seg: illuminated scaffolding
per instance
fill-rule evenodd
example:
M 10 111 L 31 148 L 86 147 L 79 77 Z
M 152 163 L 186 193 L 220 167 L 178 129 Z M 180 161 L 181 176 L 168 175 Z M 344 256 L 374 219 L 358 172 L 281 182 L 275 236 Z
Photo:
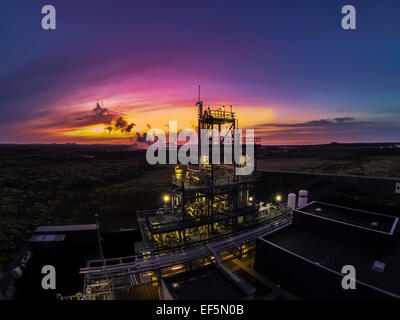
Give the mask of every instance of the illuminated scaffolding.
M 138 212 L 138 222 L 143 241 L 136 245 L 136 252 L 144 254 L 151 252 L 208 240 L 257 225 L 259 212 L 259 204 L 252 195 L 253 184 L 258 178 L 255 168 L 251 175 L 237 175 L 238 166 L 244 166 L 246 161 L 251 161 L 255 164 L 255 159 L 249 159 L 249 155 L 243 155 L 244 163 L 238 165 L 235 161 L 228 163 L 215 164 L 212 157 L 214 144 L 219 144 L 218 155 L 220 159 L 224 158 L 225 144 L 229 144 L 230 151 L 233 146 L 232 142 L 236 138 L 234 134 L 239 125 L 231 106 L 227 108 L 223 106 L 217 109 L 204 109 L 200 96 L 196 104 L 198 108 L 198 165 L 180 165 L 176 166 L 171 180 L 173 193 L 164 208 Z M 200 150 L 202 129 L 209 130 L 211 136 L 208 140 L 209 156 L 202 160 Z M 256 150 L 259 140 L 242 143 L 242 152 L 246 147 L 245 143 L 252 143 Z M 215 139 L 214 132 L 219 133 Z
M 221 263 L 244 256 L 254 249 L 256 239 L 286 226 L 291 223 L 291 211 L 288 207 L 281 205 L 269 205 L 262 208 L 263 214 L 259 216 L 257 227 L 228 234 L 212 240 L 150 253 L 146 255 L 138 254 L 133 256 L 117 258 L 94 260 L 89 261 L 86 267 L 79 271 L 85 276 L 84 291 L 86 299 L 110 299 L 116 290 L 124 289 L 151 283 L 157 283 L 164 278 L 212 264 L 217 264 L 225 273 L 230 274 L 229 270 L 224 267 Z M 238 282 L 242 280 L 236 277 Z M 66 300 L 70 297 L 62 297 Z
M 255 159 L 249 159 L 249 155 L 244 155 L 245 161 L 241 164 L 231 163 L 213 164 L 212 148 L 215 141 L 213 136 L 208 142 L 210 159 L 200 159 L 200 151 L 198 165 L 177 165 L 172 176 L 172 195 L 164 198 L 165 204 L 162 208 L 137 212 L 137 219 L 142 241 L 135 243 L 135 255 L 120 258 L 93 260 L 88 262 L 86 267 L 79 272 L 84 275 L 84 296 L 88 299 L 112 299 L 116 290 L 152 283 L 156 284 L 163 278 L 205 266 L 213 263 L 243 288 L 250 292 L 251 288 L 239 278 L 231 273 L 222 263 L 245 255 L 254 248 L 254 242 L 257 237 L 267 234 L 291 223 L 291 211 L 287 206 L 277 203 L 265 203 L 256 200 L 251 192 L 258 177 L 255 166 L 251 175 L 237 175 L 237 169 L 248 161 L 256 163 Z M 201 129 L 211 130 L 216 129 L 225 135 L 218 135 L 219 153 L 221 159 L 225 144 L 235 140 L 234 130 L 238 128 L 238 121 L 231 107 L 223 107 L 213 110 L 208 107 L 205 111 L 199 94 L 198 105 L 198 149 L 200 149 Z M 255 149 L 254 158 L 259 140 L 255 139 L 252 143 Z M 246 139 L 241 151 L 246 148 Z

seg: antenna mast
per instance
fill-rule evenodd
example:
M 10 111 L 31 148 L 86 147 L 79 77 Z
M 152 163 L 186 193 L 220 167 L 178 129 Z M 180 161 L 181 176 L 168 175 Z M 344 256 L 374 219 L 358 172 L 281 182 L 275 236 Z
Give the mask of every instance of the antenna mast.
M 203 103 L 200 99 L 200 84 L 198 87 L 198 99 L 196 103 L 196 106 L 198 106 L 198 110 L 199 114 L 198 113 L 199 121 L 202 116 L 203 110 Z
M 200 155 L 201 137 L 200 138 L 201 130 L 201 120 L 203 117 L 203 103 L 200 99 L 200 85 L 198 85 L 198 101 L 196 102 L 196 106 L 198 106 L 198 146 L 197 144 L 198 150 L 198 166 L 200 171 L 201 169 L 201 165 L 200 160 L 201 162 Z
M 198 85 L 198 102 L 200 102 L 200 89 L 201 89 L 200 85 Z

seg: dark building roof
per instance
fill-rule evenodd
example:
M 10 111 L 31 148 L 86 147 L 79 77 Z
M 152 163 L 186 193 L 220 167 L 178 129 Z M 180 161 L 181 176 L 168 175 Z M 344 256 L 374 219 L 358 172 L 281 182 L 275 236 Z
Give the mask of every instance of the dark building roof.
M 342 290 L 340 279 L 344 276 L 341 272 L 343 266 L 348 265 L 354 266 L 356 271 L 356 280 L 367 289 L 369 298 L 372 290 L 381 294 L 400 298 L 400 239 L 399 233 L 394 231 L 397 225 L 398 218 L 389 216 L 376 214 L 317 202 L 314 202 L 294 211 L 293 223 L 287 227 L 258 240 L 262 244 L 257 244 L 256 263 L 256 269 L 266 272 L 270 275 L 277 275 L 278 281 L 283 282 L 295 289 L 301 286 L 306 296 L 318 297 L 318 290 L 323 291 L 325 281 L 337 286 L 339 296 L 349 294 L 349 290 Z M 383 262 L 385 266 L 382 273 L 373 270 L 373 266 L 376 261 Z M 310 279 L 323 268 L 319 281 L 314 282 L 310 280 L 306 289 L 305 279 Z M 291 267 L 284 271 L 281 264 L 291 262 Z M 330 298 L 328 287 L 323 293 L 325 298 Z M 276 258 L 274 263 L 266 261 L 272 257 Z M 355 290 L 360 294 L 362 290 Z M 356 298 L 363 298 L 362 294 Z
M 344 265 L 354 265 L 356 272 L 356 279 L 370 285 L 396 294 L 400 296 L 400 278 L 399 274 L 400 266 L 400 245 L 399 241 L 395 241 L 392 246 L 383 248 L 379 247 L 373 247 L 364 245 L 362 241 L 355 241 L 351 238 L 338 236 L 337 238 L 328 237 L 324 234 L 316 233 L 310 234 L 309 230 L 294 227 L 282 230 L 264 239 L 281 248 L 289 251 L 312 262 L 328 268 L 339 273 Z M 386 263 L 385 268 L 382 274 L 372 270 L 372 267 L 376 260 Z
M 53 233 L 60 232 L 66 232 L 81 231 L 96 230 L 98 225 L 94 224 L 85 224 L 83 225 L 73 225 L 53 226 L 41 226 L 36 228 L 35 233 L 42 233 L 55 232 Z
M 67 243 L 80 244 L 90 244 L 88 245 L 96 244 L 98 240 L 97 233 L 97 224 L 84 224 L 82 225 L 75 225 L 53 226 L 41 226 L 36 228 L 34 234 L 39 235 L 57 235 L 61 234 L 65 235 L 65 240 Z
M 225 276 L 223 272 L 214 267 L 206 267 L 185 273 L 169 278 L 163 280 L 170 293 L 174 299 L 185 300 L 236 300 L 245 298 L 248 295 L 232 281 Z
M 63 242 L 65 239 L 65 235 L 61 234 L 53 235 L 44 234 L 46 235 L 40 234 L 36 235 L 33 235 L 30 240 L 30 242 L 47 242 L 45 243 L 52 242 Z
M 389 216 L 345 207 L 314 201 L 305 206 L 296 210 L 298 212 L 310 214 L 337 222 L 347 224 L 356 227 L 368 229 L 374 231 L 381 232 L 389 234 L 393 234 L 398 222 L 398 217 Z

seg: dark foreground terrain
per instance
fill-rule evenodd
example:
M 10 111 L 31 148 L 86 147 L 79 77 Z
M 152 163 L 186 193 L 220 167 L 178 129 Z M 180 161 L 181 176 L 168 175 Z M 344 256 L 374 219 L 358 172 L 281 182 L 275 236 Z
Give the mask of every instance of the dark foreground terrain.
M 301 146 L 264 147 L 259 153 L 259 169 L 266 170 L 281 170 L 338 174 L 386 177 L 400 177 L 400 143 L 370 144 L 342 144 L 332 143 L 328 145 Z
M 94 215 L 98 214 L 103 230 L 136 227 L 136 210 L 158 207 L 162 202 L 162 195 L 170 189 L 170 166 L 149 166 L 145 160 L 145 151 L 133 150 L 128 146 L 92 145 L 0 145 L 0 274 L 22 246 L 30 237 L 34 229 L 40 225 L 51 225 L 95 223 Z M 330 144 L 332 145 L 293 147 L 264 147 L 258 154 L 260 158 L 257 166 L 262 170 L 281 170 L 362 175 L 367 176 L 400 177 L 400 149 L 397 144 Z M 262 198 L 275 190 L 285 192 L 290 189 L 282 186 L 276 187 L 284 180 L 277 178 L 277 183 L 270 177 L 271 186 L 263 182 L 259 185 L 271 190 L 260 187 L 256 195 Z M 284 182 L 292 186 L 303 186 L 291 178 L 285 175 Z
M 34 229 L 40 225 L 50 225 L 95 223 L 94 215 L 98 214 L 103 228 L 108 229 L 119 227 L 131 228 L 136 226 L 136 210 L 150 208 L 161 204 L 162 194 L 169 185 L 169 167 L 151 167 L 145 161 L 145 152 L 132 150 L 125 146 L 110 146 L 100 145 L 96 146 L 66 145 L 2 145 L 0 151 L 0 270 L 6 266 L 17 252 L 23 243 L 29 239 Z

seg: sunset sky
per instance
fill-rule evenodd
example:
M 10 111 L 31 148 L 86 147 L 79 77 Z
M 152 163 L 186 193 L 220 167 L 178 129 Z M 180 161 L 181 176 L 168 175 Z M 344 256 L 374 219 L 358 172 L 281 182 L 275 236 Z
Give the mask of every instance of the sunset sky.
M 240 127 L 255 129 L 263 144 L 311 144 L 336 142 L 400 142 L 400 2 L 371 0 L 357 1 L 326 0 L 322 1 L 266 1 L 133 1 L 6 0 L 0 2 L 0 143 L 130 143 L 135 140 L 136 132 L 144 132 L 148 126 L 164 129 L 169 120 L 177 120 L 179 128 L 191 127 L 196 121 L 197 85 L 201 85 L 204 104 L 212 107 L 231 104 L 238 115 Z M 118 116 L 135 125 L 131 133 L 106 132 L 103 119 L 92 111 L 98 101 L 108 109 L 113 119 Z M 41 30 L 41 7 L 47 4 L 53 4 L 57 11 L 57 30 Z M 341 7 L 352 3 L 357 9 L 357 30 L 342 30 L 341 25 Z

